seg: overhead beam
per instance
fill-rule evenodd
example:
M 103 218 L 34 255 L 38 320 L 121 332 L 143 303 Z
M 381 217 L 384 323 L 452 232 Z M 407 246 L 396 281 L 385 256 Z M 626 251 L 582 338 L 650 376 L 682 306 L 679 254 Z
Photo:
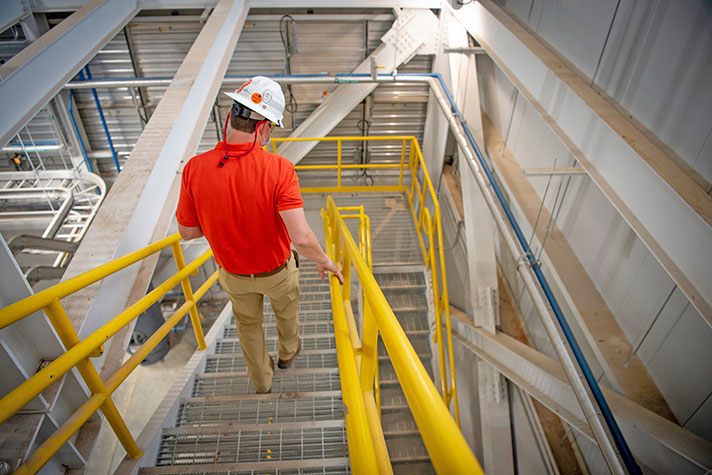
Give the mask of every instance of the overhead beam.
M 3 109 L 3 119 L 0 123 L 0 146 L 5 146 L 47 102 L 63 88 L 64 84 L 118 32 L 137 13 L 136 0 L 94 0 L 74 13 L 28 46 L 0 67 L 0 103 Z
M 419 51 L 426 49 L 432 51 L 432 41 L 438 32 L 438 20 L 430 10 L 414 10 L 403 10 L 390 29 L 382 38 L 383 44 L 356 68 L 352 73 L 363 74 L 371 73 L 374 65 L 378 74 L 390 73 L 403 63 L 409 60 Z M 377 83 L 363 83 L 359 84 L 343 84 L 337 87 L 317 109 L 291 134 L 289 138 L 302 137 L 324 137 L 349 114 L 348 113 L 377 87 Z M 285 142 L 277 149 L 278 153 L 296 164 L 314 148 L 318 142 Z
M 458 318 L 453 318 L 454 340 L 494 366 L 512 382 L 558 415 L 591 441 L 596 443 L 569 383 L 560 364 L 547 356 L 503 333 L 492 334 L 482 329 L 473 327 L 466 321 L 468 317 L 452 307 L 451 314 Z M 604 396 L 609 403 L 636 458 L 649 467 L 654 467 L 658 473 L 702 473 L 712 468 L 712 443 L 643 407 L 614 391 L 601 386 Z
M 338 8 L 441 8 L 441 0 L 343 0 L 338 3 Z M 309 1 L 291 0 L 248 0 L 247 7 L 266 8 L 335 8 L 333 0 L 313 0 Z M 212 7 L 218 4 L 217 0 L 138 0 L 138 8 L 143 9 L 172 9 L 203 8 Z M 38 12 L 70 11 L 79 9 L 84 6 L 86 2 L 81 0 L 33 0 L 33 11 Z
M 546 122 L 669 274 L 710 326 L 712 326 L 712 245 L 712 199 L 694 180 L 679 169 L 668 156 L 589 85 L 583 76 L 575 71 L 538 39 L 491 0 L 482 0 L 464 6 L 455 13 L 457 17 Z

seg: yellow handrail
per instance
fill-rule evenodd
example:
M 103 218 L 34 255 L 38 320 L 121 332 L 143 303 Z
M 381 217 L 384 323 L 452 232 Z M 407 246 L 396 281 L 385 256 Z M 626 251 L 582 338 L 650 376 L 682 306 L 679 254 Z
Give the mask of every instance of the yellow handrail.
M 0 401 L 0 425 L 62 376 L 76 367 L 92 393 L 91 397 L 18 468 L 15 474 L 29 474 L 38 472 L 72 435 L 77 432 L 93 413 L 100 408 L 130 457 L 137 458 L 142 454 L 110 396 L 126 378 L 185 315 L 189 312 L 200 350 L 206 349 L 196 304 L 217 279 L 217 271 L 193 294 L 188 277 L 212 256 L 212 251 L 208 251 L 186 266 L 179 241 L 181 237 L 176 233 L 142 249 L 122 257 L 0 309 L 0 329 L 18 321 L 37 311 L 44 309 L 67 351 L 5 396 Z M 172 250 L 178 272 L 81 342 L 59 300 L 169 246 Z M 178 284 L 182 286 L 186 301 L 104 384 L 89 358 L 110 338 Z
M 455 420 L 459 427 L 459 407 L 456 376 L 454 364 L 451 325 L 439 202 L 416 138 L 412 136 L 373 136 L 351 137 L 340 137 L 310 138 L 275 138 L 271 140 L 272 151 L 276 152 L 278 143 L 295 141 L 300 142 L 337 142 L 337 165 L 299 165 L 295 167 L 298 171 L 337 169 L 336 186 L 306 187 L 301 188 L 302 193 L 358 192 L 379 191 L 406 192 L 407 198 L 418 236 L 418 240 L 426 268 L 430 270 L 433 287 L 433 297 L 436 322 L 434 340 L 438 345 L 439 374 L 442 397 L 448 406 L 452 401 Z M 386 164 L 343 164 L 342 155 L 342 143 L 346 141 L 393 141 L 401 143 L 400 163 Z M 342 170 L 389 169 L 398 170 L 398 185 L 354 186 L 342 186 Z M 410 173 L 410 186 L 404 185 L 405 171 Z M 442 322 L 444 318 L 447 348 L 443 337 Z M 449 384 L 447 362 L 449 362 Z M 428 204 L 433 208 L 431 213 Z M 448 358 L 444 357 L 447 350 Z M 406 162 L 406 150 L 408 157 Z
M 390 473 L 391 469 L 374 398 L 375 369 L 378 363 L 377 338 L 380 333 L 434 467 L 438 473 L 456 473 L 483 474 L 482 470 L 406 335 L 372 274 L 366 249 L 368 240 L 363 217 L 359 235 L 360 246 L 356 245 L 333 199 L 330 195 L 327 200 L 327 211 L 322 210 L 325 232 L 327 252 L 332 259 L 341 265 L 344 280 L 343 291 L 334 275 L 330 280 L 341 383 L 346 410 L 346 423 L 353 473 Z M 349 292 L 352 265 L 357 275 L 364 294 L 364 308 L 361 347 L 355 348 L 346 319 L 351 307 Z M 358 349 L 361 357 L 358 371 L 355 356 Z M 370 439 L 373 447 L 367 446 Z

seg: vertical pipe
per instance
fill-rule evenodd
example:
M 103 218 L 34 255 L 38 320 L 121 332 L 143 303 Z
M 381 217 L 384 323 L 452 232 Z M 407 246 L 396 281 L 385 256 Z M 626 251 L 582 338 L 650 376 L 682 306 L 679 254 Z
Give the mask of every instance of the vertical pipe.
M 113 159 L 116 167 L 117 173 L 120 173 L 121 170 L 119 164 L 117 156 L 109 131 L 108 127 L 106 123 L 103 111 L 95 88 L 92 88 L 91 90 L 103 127 L 106 136 L 111 150 Z M 84 67 L 88 80 L 92 80 L 91 72 L 88 64 Z M 83 75 L 80 70 L 80 79 L 83 79 Z

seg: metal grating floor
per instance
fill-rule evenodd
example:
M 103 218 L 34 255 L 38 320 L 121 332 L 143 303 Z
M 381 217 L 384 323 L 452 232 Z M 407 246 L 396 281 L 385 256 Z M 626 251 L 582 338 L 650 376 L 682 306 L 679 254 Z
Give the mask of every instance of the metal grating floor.
M 244 358 L 241 354 L 228 355 L 212 355 L 208 357 L 204 372 L 209 373 L 232 372 L 247 372 L 247 367 Z M 293 364 L 292 368 L 297 369 L 311 369 L 334 368 L 338 368 L 337 356 L 335 351 L 327 353 L 317 353 L 301 354 L 299 358 L 295 358 Z
M 299 317 L 300 323 L 319 322 L 328 322 L 332 320 L 332 313 L 330 308 L 327 310 L 313 310 L 308 312 L 304 311 L 305 312 L 299 311 Z M 276 318 L 274 314 L 270 309 L 269 313 L 265 312 L 263 315 L 263 324 L 276 324 Z M 231 326 L 235 325 L 234 314 L 231 319 Z
M 272 393 L 279 393 L 310 392 L 340 390 L 339 373 L 335 371 L 323 373 L 299 373 L 293 370 L 289 372 L 275 372 L 272 383 Z M 194 385 L 192 396 L 197 397 L 222 396 L 229 395 L 250 394 L 256 392 L 246 374 L 234 374 L 223 376 L 218 373 L 213 376 L 197 375 Z
M 333 323 L 327 322 L 323 323 L 301 322 L 299 333 L 301 337 L 320 334 L 333 334 Z M 263 332 L 266 338 L 277 338 L 277 327 L 273 325 L 263 325 Z M 234 327 L 225 327 L 223 334 L 224 338 L 237 338 L 237 329 Z
M 330 337 L 325 335 L 319 336 L 301 337 L 301 346 L 302 350 L 323 350 L 336 349 L 333 333 Z M 219 340 L 216 345 L 216 354 L 233 353 L 241 353 L 242 349 L 237 339 Z M 278 341 L 275 337 L 271 339 L 266 339 L 265 343 L 269 352 L 274 353 L 278 350 Z
M 380 286 L 425 286 L 425 279 L 422 273 L 379 273 L 373 274 Z
M 337 458 L 347 456 L 346 430 L 342 427 L 323 427 L 311 429 L 296 429 L 250 430 L 235 432 L 221 432 L 163 436 L 157 459 L 157 466 L 191 464 L 275 462 L 293 460 Z
M 181 426 L 207 427 L 212 426 L 305 422 L 344 419 L 344 408 L 341 396 L 325 396 L 291 399 L 251 399 L 210 402 L 203 401 L 197 402 L 188 401 L 181 404 L 178 413 L 176 425 Z

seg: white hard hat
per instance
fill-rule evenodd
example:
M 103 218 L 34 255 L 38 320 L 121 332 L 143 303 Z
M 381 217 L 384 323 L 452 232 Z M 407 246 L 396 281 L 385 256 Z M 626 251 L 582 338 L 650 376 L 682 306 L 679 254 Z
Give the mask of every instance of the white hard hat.
M 241 85 L 234 93 L 224 93 L 228 96 L 252 111 L 276 124 L 280 127 L 283 127 L 282 119 L 285 106 L 285 100 L 281 89 L 278 83 L 271 79 L 263 76 L 256 76 Z

